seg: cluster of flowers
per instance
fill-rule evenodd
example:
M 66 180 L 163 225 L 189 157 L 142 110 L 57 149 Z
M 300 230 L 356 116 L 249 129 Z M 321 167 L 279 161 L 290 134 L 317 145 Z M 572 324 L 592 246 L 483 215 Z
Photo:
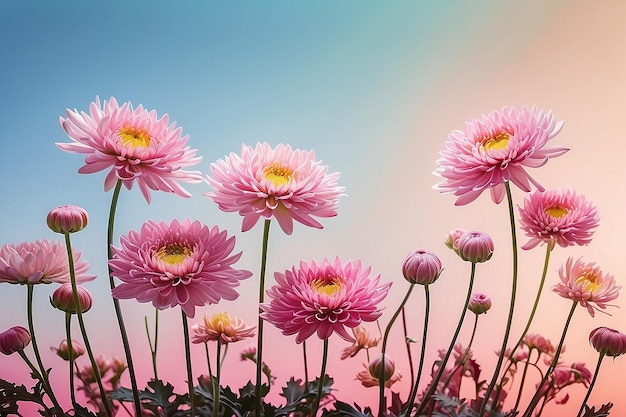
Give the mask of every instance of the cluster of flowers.
M 435 173 L 444 179 L 436 189 L 457 196 L 456 205 L 467 205 L 488 189 L 495 204 L 508 198 L 513 238 L 517 232 L 510 183 L 529 193 L 519 211 L 519 226 L 529 239 L 522 249 L 546 245 L 545 267 L 530 318 L 517 342 L 509 343 L 516 294 L 512 292 L 507 325 L 491 382 L 483 381 L 471 348 L 479 317 L 491 310 L 490 296 L 471 292 L 478 265 L 491 259 L 495 244 L 487 233 L 454 229 L 445 237 L 445 244 L 472 267 L 465 304 L 448 348 L 439 350 L 430 372 L 430 382 L 420 390 L 429 322 L 429 287 L 442 275 L 443 265 L 435 253 L 421 248 L 408 254 L 401 270 L 408 284 L 406 296 L 377 338 L 362 323 L 375 322 L 383 315 L 381 305 L 393 283 L 385 283 L 359 260 L 342 261 L 340 257 L 306 262 L 274 274 L 275 285 L 265 290 L 265 270 L 270 222 L 275 219 L 282 231 L 292 235 L 294 222 L 321 229 L 319 218 L 334 217 L 345 189 L 337 184 L 339 173 L 330 173 L 311 151 L 293 150 L 289 145 L 243 145 L 240 154 L 232 154 L 212 164 L 210 176 L 182 169 L 201 161 L 175 124 L 163 115 L 111 99 L 102 103 L 97 98 L 87 113 L 68 109 L 60 123 L 72 141 L 56 144 L 62 150 L 86 155 L 80 174 L 108 170 L 104 188 L 113 191 L 107 245 L 109 280 L 126 360 L 93 355 L 83 317 L 92 307 L 93 297 L 83 285 L 94 279 L 80 253 L 72 248 L 70 236 L 88 226 L 88 213 L 78 206 L 61 206 L 50 211 L 46 220 L 50 229 L 64 236 L 65 242 L 38 241 L 0 247 L 0 282 L 27 286 L 28 327 L 14 326 L 0 334 L 0 351 L 7 356 L 18 352 L 38 382 L 32 393 L 0 379 L 1 415 L 19 415 L 19 401 L 37 402 L 42 416 L 115 416 L 120 408 L 135 416 L 318 416 L 373 416 L 372 409 L 342 402 L 331 394 L 332 379 L 326 374 L 329 338 L 334 334 L 353 344 L 342 351 L 341 359 L 354 358 L 364 350 L 368 362 L 355 378 L 365 387 L 378 387 L 379 401 L 378 416 L 539 416 L 548 402 L 565 403 L 569 395 L 558 396 L 569 385 L 580 383 L 588 389 L 577 416 L 609 415 L 610 403 L 597 410 L 587 404 L 603 358 L 626 354 L 626 334 L 601 326 L 591 332 L 589 341 L 600 354 L 594 375 L 581 363 L 566 365 L 561 360 L 566 332 L 578 304 L 592 316 L 618 297 L 620 286 L 594 263 L 571 258 L 559 269 L 560 282 L 551 289 L 573 303 L 557 347 L 541 335 L 529 332 L 545 281 L 549 257 L 554 248 L 588 244 L 599 221 L 595 205 L 572 190 L 545 190 L 525 169 L 540 167 L 568 150 L 546 145 L 563 128 L 548 111 L 506 108 L 467 122 L 464 130 L 451 132 Z M 235 267 L 243 252 L 235 253 L 236 238 L 219 229 L 189 219 L 147 222 L 113 242 L 114 212 L 123 184 L 129 191 L 136 183 L 148 204 L 151 191 L 165 191 L 185 198 L 191 195 L 178 183 L 206 181 L 213 190 L 204 194 L 226 212 L 238 212 L 243 218 L 242 231 L 250 231 L 263 217 L 264 225 L 257 326 L 250 326 L 226 311 L 206 316 L 189 331 L 188 318 L 195 318 L 196 308 L 238 298 L 237 286 L 254 274 Z M 158 378 L 156 328 L 150 346 L 155 377 L 145 391 L 138 388 L 119 298 L 152 304 L 157 311 L 180 306 L 186 354 L 188 393 L 180 396 Z M 305 381 L 291 379 L 283 393 L 288 403 L 277 407 L 263 400 L 276 379 L 263 359 L 263 322 L 269 322 L 303 346 L 315 334 L 324 344 L 320 377 L 310 382 L 305 367 Z M 51 305 L 66 314 L 66 336 L 54 351 L 69 363 L 71 408 L 59 404 L 37 346 L 33 316 L 33 290 L 38 284 L 59 284 L 51 297 Z M 416 285 L 425 288 L 426 305 L 420 359 L 415 373 L 410 344 L 419 342 L 405 334 L 411 381 L 407 400 L 392 392 L 390 406 L 384 393 L 404 376 L 386 351 L 391 328 L 400 314 Z M 257 347 L 243 351 L 241 358 L 256 363 L 256 380 L 240 390 L 239 397 L 220 383 L 227 345 L 256 336 Z M 209 374 L 194 379 L 189 343 L 204 344 Z M 520 408 L 527 373 L 534 368 L 541 376 L 525 409 Z M 472 337 L 465 348 L 457 341 L 467 310 L 475 315 Z M 467 404 L 460 387 L 468 377 L 475 385 L 475 397 Z M 75 316 L 81 330 L 82 342 L 71 337 L 71 322 Z M 517 286 L 517 250 L 514 246 L 512 288 Z M 74 360 L 87 353 L 90 364 L 79 369 Z M 75 393 L 82 391 L 93 411 L 79 404 Z M 127 370 L 131 388 L 121 387 L 120 380 Z M 522 369 L 521 384 L 512 384 L 518 368 Z M 211 362 L 208 343 L 215 344 L 216 357 Z M 35 364 L 25 351 L 32 341 Z M 370 360 L 370 349 L 380 348 L 380 354 Z M 514 405 L 505 401 L 517 388 Z

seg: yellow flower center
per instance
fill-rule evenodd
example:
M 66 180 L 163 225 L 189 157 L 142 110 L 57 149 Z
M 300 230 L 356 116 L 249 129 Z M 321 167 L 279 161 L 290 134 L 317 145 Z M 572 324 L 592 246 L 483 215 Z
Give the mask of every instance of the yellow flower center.
M 211 316 L 205 316 L 205 323 L 206 327 L 214 330 L 219 333 L 223 333 L 225 328 L 231 323 L 231 319 L 230 315 L 226 312 L 221 312 L 215 314 Z
M 506 148 L 508 144 L 510 137 L 507 132 L 503 132 L 494 137 L 484 138 L 481 142 L 481 150 L 485 152 L 492 150 L 502 150 Z
M 310 284 L 311 288 L 320 294 L 324 294 L 331 297 L 337 294 L 343 287 L 341 278 L 335 277 L 331 279 L 320 279 L 322 278 L 314 279 Z
M 263 170 L 266 179 L 270 180 L 277 186 L 282 185 L 287 183 L 291 180 L 294 175 L 293 170 L 289 166 L 282 164 L 278 162 L 274 162 Z
M 159 259 L 168 264 L 173 265 L 182 263 L 183 261 L 193 253 L 192 250 L 187 247 L 183 246 L 179 244 L 172 244 L 162 247 L 157 251 L 157 255 Z
M 568 214 L 568 209 L 564 207 L 556 205 L 548 207 L 544 210 L 546 214 L 554 218 L 560 218 Z
M 601 283 L 598 275 L 590 271 L 591 272 L 586 272 L 575 280 L 577 284 L 583 284 L 584 290 L 587 292 L 593 292 L 601 286 Z
M 150 144 L 150 138 L 149 134 L 145 130 L 139 129 L 129 126 L 123 126 L 118 131 L 118 135 L 121 139 L 123 144 L 132 146 L 133 148 L 138 147 L 148 147 Z

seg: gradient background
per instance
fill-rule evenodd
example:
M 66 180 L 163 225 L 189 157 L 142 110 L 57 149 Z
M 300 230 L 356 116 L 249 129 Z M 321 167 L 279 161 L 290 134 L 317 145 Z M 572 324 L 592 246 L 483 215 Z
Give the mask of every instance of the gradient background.
M 204 159 L 196 168 L 208 174 L 210 163 L 257 141 L 284 142 L 298 148 L 310 149 L 334 171 L 340 171 L 349 196 L 341 200 L 338 218 L 322 220 L 325 230 L 312 230 L 297 224 L 292 236 L 285 236 L 275 224 L 270 235 L 268 272 L 282 271 L 302 260 L 330 257 L 359 258 L 393 285 L 381 322 L 384 327 L 407 289 L 399 269 L 407 253 L 416 248 L 431 249 L 440 256 L 447 270 L 432 288 L 432 317 L 427 368 L 437 349 L 448 345 L 465 295 L 469 268 L 441 243 L 445 233 L 456 227 L 482 230 L 494 236 L 496 251 L 491 261 L 479 266 L 475 289 L 493 297 L 493 309 L 480 319 L 474 348 L 486 379 L 490 379 L 505 322 L 510 289 L 510 243 L 506 205 L 495 206 L 486 194 L 467 207 L 454 207 L 454 198 L 433 192 L 435 162 L 449 132 L 471 118 L 506 105 L 549 108 L 566 127 L 551 143 L 571 147 L 571 152 L 530 173 L 548 188 L 572 187 L 597 203 L 602 223 L 589 247 L 554 250 L 542 303 L 533 329 L 557 342 L 571 302 L 548 290 L 556 282 L 558 266 L 570 256 L 584 256 L 623 281 L 625 178 L 622 155 L 626 62 L 625 1 L 436 1 L 244 2 L 188 1 L 177 5 L 144 1 L 99 3 L 74 1 L 39 2 L 11 0 L 0 4 L 2 130 L 0 175 L 4 195 L 0 219 L 1 243 L 60 238 L 45 227 L 47 210 L 62 204 L 79 204 L 90 212 L 90 227 L 72 237 L 99 278 L 88 285 L 97 303 L 86 318 L 97 353 L 123 356 L 110 300 L 105 264 L 106 221 L 111 195 L 102 191 L 104 174 L 76 175 L 83 157 L 59 151 L 53 143 L 69 141 L 57 121 L 67 107 L 85 110 L 96 95 L 144 105 L 177 121 Z M 244 256 L 237 266 L 258 272 L 262 227 L 240 234 L 240 216 L 220 212 L 214 203 L 202 196 L 208 184 L 187 186 L 194 196 L 190 200 L 153 192 L 153 204 L 147 205 L 136 188 L 121 195 L 116 226 L 117 236 L 151 219 L 193 218 L 235 233 Z M 63 339 L 63 316 L 48 305 L 53 286 L 39 286 L 35 291 L 37 336 L 60 397 L 67 405 L 67 372 L 62 361 L 46 349 Z M 593 370 L 598 355 L 587 343 L 589 331 L 601 325 L 626 331 L 624 303 L 619 298 L 609 313 L 591 318 L 582 307 L 576 313 L 566 340 L 565 362 L 583 361 Z M 160 376 L 185 391 L 185 374 L 179 311 L 161 313 Z M 375 405 L 375 391 L 352 381 L 366 357 L 339 362 L 339 351 L 349 344 L 333 335 L 328 373 L 335 378 L 338 399 Z M 278 403 L 278 389 L 291 374 L 302 378 L 301 347 L 267 324 L 267 361 L 279 380 L 270 397 Z M 516 318 L 511 337 L 516 338 L 524 325 L 540 275 L 544 249 L 522 253 Z M 141 386 L 152 376 L 142 317 L 153 314 L 151 306 L 124 300 L 123 305 Z M 604 363 L 590 404 L 616 403 L 612 416 L 626 414 L 622 383 L 626 361 L 620 358 Z M 4 284 L 0 293 L 0 329 L 26 324 L 26 288 Z M 201 308 L 195 316 L 227 310 L 255 324 L 257 280 L 253 278 L 242 284 L 240 301 Z M 238 352 L 251 342 L 232 345 L 224 370 L 224 382 L 238 386 L 255 377 L 253 364 L 239 362 Z M 30 385 L 25 365 L 15 356 L 0 358 L 0 377 Z M 407 395 L 409 376 L 399 323 L 394 327 L 392 352 L 406 377 L 393 388 Z M 418 287 L 408 304 L 410 334 L 421 336 L 424 298 Z M 566 406 L 551 406 L 545 414 L 573 415 L 586 391 L 577 385 Z M 310 374 L 319 373 L 321 341 L 309 340 Z M 193 349 L 195 375 L 206 370 L 201 346 Z M 472 327 L 469 318 L 458 340 L 466 345 Z M 520 205 L 524 194 L 514 189 L 515 202 Z

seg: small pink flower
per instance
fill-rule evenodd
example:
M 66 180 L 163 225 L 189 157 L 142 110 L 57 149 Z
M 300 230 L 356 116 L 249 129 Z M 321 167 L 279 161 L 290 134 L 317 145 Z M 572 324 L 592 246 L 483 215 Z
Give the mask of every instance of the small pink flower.
M 211 169 L 214 178 L 208 177 L 208 181 L 215 191 L 204 194 L 215 202 L 223 212 L 237 212 L 243 217 L 242 232 L 251 229 L 261 217 L 268 219 L 275 218 L 286 235 L 293 232 L 293 220 L 310 227 L 320 228 L 324 227 L 314 217 L 328 218 L 336 216 L 338 200 L 343 194 L 344 188 L 337 185 L 338 173 L 327 174 L 328 168 L 315 159 L 314 151 L 293 150 L 289 145 L 280 144 L 273 150 L 268 143 L 258 143 L 254 148 L 243 144 L 241 155 L 231 154 L 227 157 L 212 164 Z
M 0 352 L 5 355 L 9 355 L 22 350 L 30 344 L 31 338 L 29 331 L 25 328 L 21 326 L 14 326 L 5 331 L 0 334 Z
M 257 358 L 256 360 L 257 347 L 255 346 L 249 346 L 245 348 L 240 352 L 240 360 L 243 361 L 250 360 L 256 363 Z
M 402 379 L 402 374 L 395 370 L 395 362 L 387 355 L 385 355 L 384 365 L 381 357 L 376 358 L 370 362 L 369 366 L 365 366 L 366 369 L 357 374 L 356 379 L 360 381 L 363 386 L 368 387 L 380 386 L 380 380 L 381 368 L 384 367 L 383 374 L 385 387 L 390 388 L 395 383 Z
M 589 338 L 590 343 L 598 352 L 603 353 L 607 356 L 614 357 L 622 355 L 626 352 L 626 335 L 616 330 L 605 327 L 598 327 L 591 332 Z
M 88 214 L 83 208 L 72 205 L 65 205 L 54 208 L 47 214 L 47 226 L 53 231 L 61 234 L 78 232 L 86 227 L 88 222 Z
M 561 281 L 551 289 L 563 297 L 579 303 L 588 310 L 589 314 L 594 317 L 594 310 L 605 309 L 607 305 L 606 303 L 616 299 L 619 294 L 620 286 L 616 285 L 613 275 L 603 273 L 595 263 L 584 263 L 580 258 L 575 261 L 570 257 L 564 266 L 559 269 L 559 276 Z
M 447 233 L 444 240 L 445 245 L 449 248 L 454 250 L 454 251 L 458 253 L 458 239 L 467 231 L 461 228 L 456 228 Z
M 53 242 L 46 240 L 38 240 L 31 243 L 26 242 L 15 245 L 11 244 L 6 244 L 0 247 L 0 281 L 14 284 L 65 283 L 70 282 L 69 265 L 66 246 L 61 242 Z M 76 250 L 73 255 L 77 283 L 81 283 L 95 279 L 95 275 L 85 275 L 90 265 L 80 260 L 82 253 Z
M 71 352 L 67 339 L 63 339 L 60 344 L 58 348 L 51 347 L 50 349 L 55 352 L 58 356 L 64 360 L 69 361 L 70 357 L 70 353 L 72 353 L 74 359 L 79 357 L 86 353 L 85 347 L 75 339 L 71 339 Z
M 228 237 L 227 232 L 219 230 L 217 226 L 209 228 L 199 222 L 186 219 L 181 222 L 173 220 L 169 225 L 162 221 L 158 222 L 150 220 L 143 224 L 139 232 L 132 230 L 120 239 L 121 246 L 112 248 L 114 257 L 109 262 L 112 271 L 111 275 L 124 282 L 112 290 L 113 297 L 121 299 L 135 299 L 140 302 L 151 302 L 156 308 L 163 309 L 180 305 L 187 316 L 194 317 L 195 307 L 219 302 L 220 299 L 235 300 L 239 295 L 234 289 L 241 281 L 253 275 L 250 271 L 236 269 L 231 266 L 240 259 L 242 252 L 232 255 L 235 244 L 235 237 Z
M 266 292 L 272 301 L 261 305 L 261 317 L 280 329 L 284 335 L 297 334 L 295 343 L 301 343 L 316 332 L 320 339 L 327 339 L 335 332 L 346 341 L 355 342 L 354 338 L 347 332 L 345 328 L 355 328 L 363 322 L 375 321 L 382 313 L 377 306 L 386 296 L 392 283 L 379 285 L 380 276 L 370 277 L 370 268 L 362 269 L 361 261 L 349 261 L 343 265 L 338 257 L 333 262 L 324 259 L 320 265 L 314 261 L 309 264 L 301 261 L 299 268 L 295 267 L 282 273 L 276 272 L 275 277 L 277 284 Z
M 575 245 L 587 245 L 591 240 L 594 230 L 598 225 L 599 219 L 596 207 L 583 196 L 569 190 L 555 191 L 551 190 L 543 192 L 536 191 L 525 199 L 524 207 L 519 209 L 520 213 L 520 226 L 531 239 L 521 248 L 530 250 L 541 243 L 549 244 L 551 248 L 556 244 L 565 247 Z
M 196 324 L 192 326 L 193 335 L 192 342 L 197 344 L 220 340 L 221 344 L 226 344 L 236 342 L 254 336 L 254 326 L 250 327 L 246 327 L 245 323 L 240 318 L 231 316 L 226 312 L 221 312 L 211 316 L 205 315 L 204 319 L 202 324 Z
M 457 252 L 462 259 L 474 263 L 480 263 L 485 262 L 491 258 L 494 250 L 494 244 L 490 236 L 484 233 L 475 231 L 469 231 L 460 236 L 456 242 L 458 248 Z
M 555 353 L 555 349 L 550 340 L 537 333 L 529 333 L 523 339 L 522 343 L 527 346 L 530 350 L 535 349 L 540 353 L 543 353 L 551 356 Z M 563 349 L 560 351 L 563 352 Z
M 485 313 L 491 308 L 492 303 L 491 299 L 487 295 L 480 293 L 474 293 L 471 297 L 467 308 L 472 312 L 477 315 Z
M 553 147 L 546 147 L 548 141 L 558 134 L 563 126 L 562 122 L 556 123 L 551 113 L 540 110 L 535 107 L 518 109 L 504 106 L 501 111 L 493 111 L 488 115 L 466 122 L 464 131 L 456 130 L 449 135 L 435 173 L 445 179 L 435 187 L 440 192 L 457 196 L 456 205 L 464 205 L 474 201 L 484 190 L 490 190 L 493 201 L 498 203 L 504 198 L 504 183 L 510 181 L 525 192 L 531 192 L 531 184 L 543 192 L 544 188 L 526 172 L 525 168 L 537 168 L 543 166 L 551 158 L 562 155 L 569 150 L 561 146 Z
M 53 293 L 50 299 L 52 306 L 67 313 L 76 314 L 77 310 L 74 300 L 72 285 L 69 283 L 65 283 L 60 285 Z M 77 286 L 77 292 L 80 311 L 81 313 L 85 313 L 91 309 L 93 303 L 93 299 L 89 291 L 85 288 L 81 286 Z
M 377 346 L 381 338 L 376 338 L 370 335 L 369 331 L 362 324 L 352 329 L 353 334 L 355 338 L 355 341 L 353 345 L 349 347 L 343 349 L 340 358 L 343 360 L 349 357 L 353 357 L 357 355 L 360 350 L 364 349 L 368 349 Z
M 134 109 L 130 102 L 119 105 L 115 98 L 102 102 L 96 96 L 96 101 L 90 104 L 90 114 L 76 110 L 66 109 L 66 119 L 60 117 L 60 123 L 72 141 L 71 143 L 56 143 L 57 147 L 71 153 L 85 154 L 85 165 L 79 169 L 79 173 L 88 174 L 110 169 L 105 181 L 105 191 L 111 190 L 120 179 L 129 191 L 136 181 L 146 201 L 150 202 L 150 190 L 158 190 L 172 193 L 182 197 L 190 197 L 189 193 L 178 184 L 181 181 L 192 183 L 202 182 L 202 177 L 199 171 L 186 171 L 181 168 L 197 164 L 202 158 L 196 156 L 196 151 L 187 146 L 188 135 L 181 136 L 182 128 L 176 128 L 176 123 L 169 124 L 169 118 L 167 114 L 158 119 L 155 110 L 148 111 L 141 105 Z
M 429 251 L 421 249 L 410 252 L 404 262 L 402 268 L 404 278 L 410 283 L 415 284 L 427 285 L 436 281 L 440 275 L 443 269 L 440 259 L 433 253 Z

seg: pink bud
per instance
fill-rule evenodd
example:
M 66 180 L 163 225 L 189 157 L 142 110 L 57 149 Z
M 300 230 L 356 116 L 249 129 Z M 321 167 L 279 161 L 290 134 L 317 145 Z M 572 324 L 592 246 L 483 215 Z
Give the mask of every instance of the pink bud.
M 70 283 L 63 283 L 53 293 L 50 299 L 52 306 L 58 309 L 71 314 L 75 314 L 77 310 L 74 301 L 72 286 Z M 89 291 L 81 286 L 76 286 L 79 305 L 81 313 L 87 312 L 92 306 L 93 299 Z
M 464 260 L 474 263 L 481 263 L 490 259 L 494 250 L 494 244 L 490 236 L 484 233 L 476 231 L 465 232 L 457 241 L 458 251 L 459 256 Z
M 7 355 L 23 350 L 31 341 L 31 337 L 29 332 L 26 328 L 19 326 L 14 326 L 4 332 L 0 333 L 0 352 Z
M 447 247 L 456 251 L 458 250 L 457 242 L 460 237 L 461 236 L 466 232 L 465 230 L 460 228 L 456 228 L 447 233 L 445 237 L 444 242 Z
M 590 332 L 589 340 L 592 346 L 600 353 L 604 352 L 605 355 L 613 357 L 619 356 L 626 353 L 626 335 L 616 330 L 605 327 L 599 327 Z
M 478 315 L 487 312 L 491 307 L 492 303 L 490 297 L 484 294 L 480 293 L 473 293 L 470 300 L 467 309 Z
M 60 357 L 64 360 L 69 361 L 70 359 L 70 348 L 67 339 L 63 339 L 59 345 L 58 349 L 53 347 L 49 348 L 53 351 Z M 74 339 L 71 339 L 71 351 L 73 354 L 73 359 L 82 356 L 86 351 L 84 347 L 79 342 Z
M 430 251 L 419 249 L 410 253 L 405 260 L 402 267 L 403 274 L 406 280 L 413 284 L 429 285 L 438 279 L 442 271 L 442 264 L 438 257 Z
M 379 379 L 381 371 L 381 365 L 384 366 L 384 381 L 390 380 L 394 374 L 395 370 L 395 364 L 393 360 L 388 355 L 384 355 L 384 365 L 382 359 L 382 355 L 377 358 L 371 361 L 368 368 L 370 374 L 374 379 Z
M 53 231 L 61 234 L 78 232 L 87 226 L 88 220 L 88 214 L 83 208 L 72 205 L 65 205 L 54 208 L 47 214 L 47 226 Z

